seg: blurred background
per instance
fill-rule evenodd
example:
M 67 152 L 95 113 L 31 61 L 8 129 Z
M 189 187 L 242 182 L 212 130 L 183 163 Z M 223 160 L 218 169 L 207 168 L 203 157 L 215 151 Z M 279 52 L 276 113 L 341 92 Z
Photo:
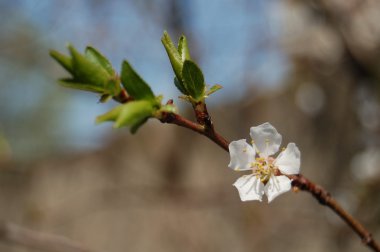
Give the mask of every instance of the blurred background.
M 380 200 L 378 194 L 380 187 L 380 88 L 380 2 L 373 0 L 257 1 L 245 0 L 193 1 L 157 0 L 127 1 L 75 0 L 60 1 L 34 0 L 2 0 L 0 7 L 0 219 L 33 229 L 69 237 L 97 251 L 306 251 L 368 251 L 352 231 L 328 209 L 321 206 L 307 193 L 287 193 L 272 203 L 240 202 L 237 192 L 231 185 L 241 174 L 228 170 L 229 155 L 207 139 L 185 129 L 151 120 L 132 136 L 127 129 L 113 130 L 111 124 L 94 125 L 95 117 L 115 106 L 114 102 L 99 104 L 95 94 L 61 88 L 55 80 L 68 74 L 47 55 L 50 48 L 65 52 L 68 41 L 82 50 L 90 43 L 110 58 L 118 72 L 123 59 L 128 59 L 157 94 L 163 94 L 165 99 L 173 98 L 183 115 L 193 119 L 191 108 L 176 98 L 179 94 L 172 82 L 174 75 L 160 39 L 166 29 L 174 40 L 183 33 L 187 36 L 192 55 L 202 68 L 208 85 L 219 83 L 225 88 L 208 98 L 209 108 L 217 130 L 229 140 L 249 138 L 249 127 L 270 121 L 283 136 L 284 144 L 296 142 L 302 153 L 302 173 L 331 192 L 343 206 L 373 232 L 374 238 L 380 239 Z M 0 241 L 0 251 L 37 251 Z

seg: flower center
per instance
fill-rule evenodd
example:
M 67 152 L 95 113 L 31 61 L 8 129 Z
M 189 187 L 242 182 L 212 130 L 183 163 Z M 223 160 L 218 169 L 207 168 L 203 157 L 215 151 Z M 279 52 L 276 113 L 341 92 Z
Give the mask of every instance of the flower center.
M 274 159 L 271 157 L 266 158 L 260 157 L 259 157 L 255 159 L 255 162 L 252 162 L 251 165 L 252 171 L 255 176 L 265 185 L 268 182 L 272 175 L 274 175 L 277 169 L 273 163 Z

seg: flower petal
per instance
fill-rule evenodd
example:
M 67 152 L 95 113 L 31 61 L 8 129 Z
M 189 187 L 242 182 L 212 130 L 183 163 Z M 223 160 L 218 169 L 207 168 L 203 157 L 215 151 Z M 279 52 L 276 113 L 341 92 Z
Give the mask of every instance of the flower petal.
M 251 168 L 251 163 L 255 161 L 255 151 L 253 147 L 247 143 L 245 139 L 242 139 L 237 141 L 233 141 L 229 144 L 230 162 L 228 166 L 230 168 L 236 170 L 250 170 Z
M 233 185 L 238 189 L 240 197 L 242 201 L 257 200 L 261 201 L 262 200 L 262 196 L 264 193 L 264 185 L 256 176 L 252 174 L 253 175 L 245 175 L 239 178 Z
M 268 199 L 268 203 L 269 203 L 278 196 L 290 190 L 291 188 L 291 181 L 288 177 L 281 175 L 283 176 L 272 176 L 269 180 L 265 186 L 264 190 L 266 195 Z
M 289 174 L 287 175 L 295 174 L 299 174 L 300 168 L 300 162 L 301 154 L 297 146 L 293 143 L 289 143 L 286 149 L 280 153 L 276 160 L 274 161 L 274 165 L 278 167 L 280 171 L 284 174 Z
M 266 122 L 266 123 L 260 125 L 256 127 L 251 127 L 250 130 L 250 135 L 256 148 L 257 148 L 256 151 L 261 152 L 258 154 L 262 157 L 267 157 L 276 153 L 279 149 L 282 139 L 282 137 L 277 131 L 270 123 Z

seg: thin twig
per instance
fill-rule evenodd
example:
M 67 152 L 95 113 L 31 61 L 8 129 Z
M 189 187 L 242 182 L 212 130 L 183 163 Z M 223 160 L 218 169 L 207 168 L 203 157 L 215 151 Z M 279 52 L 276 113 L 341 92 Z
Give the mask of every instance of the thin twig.
M 206 103 L 203 101 L 198 101 L 200 102 L 193 103 L 193 109 L 195 113 L 195 116 L 197 121 L 200 125 L 204 125 L 208 130 L 214 130 L 213 128 L 212 121 L 207 109 Z
M 89 249 L 78 243 L 67 238 L 62 236 L 44 233 L 37 231 L 29 229 L 10 223 L 4 222 L 0 222 L 0 240 L 13 244 L 21 245 L 25 247 L 36 249 L 41 251 L 58 252 L 95 252 Z
M 164 123 L 175 124 L 179 126 L 187 128 L 192 130 L 207 137 L 213 141 L 215 143 L 225 150 L 228 151 L 228 142 L 222 136 L 215 132 L 215 130 L 207 130 L 207 128 L 197 123 L 195 123 L 177 114 L 173 113 L 163 113 L 161 118 L 160 121 Z
M 355 232 L 359 235 L 365 245 L 372 249 L 373 251 L 380 252 L 380 246 L 373 238 L 370 232 L 357 220 L 351 215 L 344 210 L 335 199 L 331 197 L 330 193 L 320 186 L 312 182 L 302 175 L 300 173 L 299 175 L 289 176 L 292 180 L 292 184 L 293 188 L 302 190 L 310 193 L 318 200 L 320 204 L 327 206 L 345 221 L 351 228 Z M 190 129 L 209 138 L 210 139 L 222 148 L 228 152 L 229 150 L 228 148 L 229 142 L 220 135 L 212 127 L 212 130 L 206 130 L 206 127 L 199 124 L 193 122 L 177 114 L 171 113 L 167 113 L 161 120 L 161 122 L 166 123 L 176 124 L 176 125 Z

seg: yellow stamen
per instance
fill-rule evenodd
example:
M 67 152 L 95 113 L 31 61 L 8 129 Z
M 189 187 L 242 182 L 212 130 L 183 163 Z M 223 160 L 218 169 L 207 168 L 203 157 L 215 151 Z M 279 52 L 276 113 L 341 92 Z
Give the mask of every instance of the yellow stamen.
M 256 161 L 251 163 L 252 172 L 256 177 L 258 180 L 259 178 L 262 183 L 266 184 L 269 180 L 275 173 L 276 168 L 275 167 L 271 161 L 270 159 L 262 158 L 263 157 L 259 157 L 254 160 Z

